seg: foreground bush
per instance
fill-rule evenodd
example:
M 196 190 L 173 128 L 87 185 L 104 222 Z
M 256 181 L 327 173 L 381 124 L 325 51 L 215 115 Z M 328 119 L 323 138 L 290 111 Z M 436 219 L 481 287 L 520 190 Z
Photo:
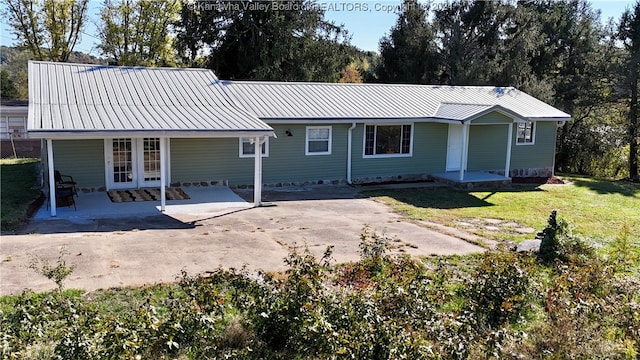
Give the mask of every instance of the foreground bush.
M 244 270 L 219 270 L 200 276 L 182 275 L 177 284 L 127 290 L 111 290 L 83 297 L 77 292 L 59 291 L 2 298 L 0 304 L 0 351 L 2 358 L 31 359 L 177 358 L 182 359 L 229 358 L 238 359 L 315 359 L 338 358 L 365 359 L 606 358 L 634 359 L 638 357 L 640 322 L 640 281 L 628 271 L 621 271 L 610 261 L 619 257 L 599 257 L 581 240 L 564 231 L 552 259 L 538 260 L 535 256 L 499 250 L 472 257 L 431 258 L 420 261 L 387 252 L 393 241 L 366 228 L 361 237 L 361 261 L 339 266 L 331 265 L 331 248 L 319 260 L 306 249 L 293 249 L 286 259 L 288 269 L 284 274 L 249 273 Z M 129 291 L 123 302 L 118 291 Z

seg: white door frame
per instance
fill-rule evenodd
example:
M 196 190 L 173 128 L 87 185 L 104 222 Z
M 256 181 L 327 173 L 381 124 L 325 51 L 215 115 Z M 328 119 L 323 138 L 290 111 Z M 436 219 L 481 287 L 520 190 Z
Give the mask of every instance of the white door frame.
M 157 187 L 161 186 L 161 179 L 150 181 L 144 181 L 144 138 L 109 138 L 104 140 L 105 176 L 105 182 L 107 190 L 116 189 L 128 189 L 146 187 Z M 127 176 L 121 181 L 116 182 L 114 162 L 113 139 L 122 139 L 131 143 L 131 148 L 128 155 L 131 160 L 131 164 L 130 174 L 123 173 L 119 176 Z M 160 138 L 158 153 L 161 164 L 159 171 L 164 173 L 166 182 L 168 182 L 169 173 L 168 165 L 169 161 L 167 156 L 162 156 L 162 147 L 165 147 L 165 155 L 168 153 L 168 149 L 169 141 Z

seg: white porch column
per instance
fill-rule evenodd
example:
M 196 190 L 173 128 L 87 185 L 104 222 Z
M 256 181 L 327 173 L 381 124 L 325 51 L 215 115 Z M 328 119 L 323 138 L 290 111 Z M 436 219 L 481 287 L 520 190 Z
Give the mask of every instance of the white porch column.
M 464 123 L 462 130 L 462 149 L 461 153 L 460 172 L 459 180 L 462 181 L 464 180 L 464 174 L 467 169 L 468 151 L 469 134 L 469 130 L 470 124 Z
M 511 157 L 512 143 L 513 127 L 513 123 L 509 123 L 508 126 L 507 148 L 506 156 L 505 171 L 503 172 L 505 172 L 504 176 L 509 179 L 510 165 Z
M 160 184 L 161 206 L 161 211 L 164 212 L 166 205 L 166 171 L 165 160 L 167 156 L 166 145 L 166 138 L 160 138 Z
M 260 206 L 261 202 L 262 178 L 262 144 L 259 137 L 254 138 L 254 154 L 255 158 L 254 165 L 254 206 L 256 207 Z
M 56 193 L 55 176 L 54 171 L 55 171 L 53 151 L 52 140 L 47 138 L 46 142 L 47 146 L 47 160 L 48 164 L 49 184 L 49 193 L 50 209 L 50 213 L 51 217 L 55 217 L 57 214 Z

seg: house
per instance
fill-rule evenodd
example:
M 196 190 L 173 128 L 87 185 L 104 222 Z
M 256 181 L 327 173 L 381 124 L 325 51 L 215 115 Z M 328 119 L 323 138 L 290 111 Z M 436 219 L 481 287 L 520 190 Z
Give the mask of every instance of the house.
M 0 103 L 0 143 L 1 147 L 0 154 L 0 158 L 19 157 L 40 157 L 40 139 L 29 139 L 26 131 L 27 127 L 28 101 L 12 100 L 2 100 Z
M 160 186 L 163 192 L 166 186 L 221 183 L 234 187 L 254 186 L 254 204 L 259 204 L 263 184 L 274 186 L 326 183 L 359 183 L 439 177 L 462 182 L 478 171 L 492 179 L 509 179 L 514 176 L 549 176 L 553 174 L 557 126 L 570 119 L 569 115 L 514 88 L 371 84 L 344 84 L 220 81 L 211 71 L 202 69 L 119 67 L 31 61 L 29 65 L 29 136 L 46 140 L 46 167 L 52 184 L 54 168 L 73 175 L 80 188 L 89 191 Z

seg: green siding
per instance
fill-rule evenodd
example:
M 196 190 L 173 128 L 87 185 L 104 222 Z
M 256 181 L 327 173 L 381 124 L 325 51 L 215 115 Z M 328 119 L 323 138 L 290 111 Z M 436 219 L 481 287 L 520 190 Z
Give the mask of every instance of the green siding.
M 402 175 L 425 174 L 444 171 L 446 163 L 446 156 L 448 125 L 436 123 L 415 123 L 413 131 L 413 153 L 411 157 L 373 158 L 363 158 L 364 134 L 364 124 L 359 124 L 353 131 L 353 158 L 352 179 L 384 177 Z
M 269 139 L 269 156 L 263 159 L 263 183 L 270 184 L 281 182 L 297 182 L 342 179 L 346 178 L 347 129 L 348 125 L 332 125 L 332 155 L 317 155 L 309 156 L 305 155 L 306 125 L 274 125 L 273 127 L 278 137 Z M 228 180 L 231 185 L 253 184 L 254 174 L 254 158 L 239 158 L 239 141 L 236 137 L 227 139 L 172 139 L 170 147 L 171 151 L 171 181 L 191 181 Z M 289 129 L 294 136 L 288 136 L 284 133 Z M 314 124 L 314 126 L 322 126 L 325 124 Z
M 511 169 L 534 168 L 552 168 L 554 163 L 556 133 L 557 129 L 556 122 L 539 122 L 535 123 L 535 136 L 533 145 L 516 145 L 516 135 L 517 127 L 514 123 L 511 162 Z
M 194 139 L 179 138 L 170 140 L 171 181 L 189 182 L 194 181 L 229 180 L 231 184 L 248 184 L 253 183 L 253 159 L 239 159 L 239 140 L 235 138 L 198 138 Z
M 506 157 L 508 125 L 471 125 L 470 129 L 467 167 L 468 171 L 479 171 L 504 170 L 506 162 Z
M 93 139 L 91 140 L 57 140 L 53 141 L 53 148 L 55 169 L 59 170 L 62 174 L 72 176 L 77 183 L 77 187 L 85 187 L 89 188 L 94 187 L 101 187 L 105 186 L 104 140 L 100 139 Z
M 277 138 L 271 139 L 270 154 L 269 158 L 264 159 L 263 168 L 263 183 L 297 182 L 342 179 L 346 179 L 348 129 L 351 125 L 343 124 L 323 124 L 319 123 L 312 126 L 332 126 L 332 147 L 330 155 L 305 155 L 306 141 L 306 124 L 280 125 L 272 125 L 276 133 Z M 293 136 L 286 136 L 285 131 L 289 129 Z
M 508 124 L 513 122 L 512 118 L 498 112 L 493 112 L 489 113 L 472 120 L 471 125 L 489 124 Z
M 297 182 L 345 179 L 347 162 L 347 140 L 349 124 L 332 124 L 332 155 L 305 156 L 306 124 L 287 125 L 273 125 L 278 138 L 271 138 L 269 156 L 263 161 L 263 183 L 270 184 L 285 182 Z M 171 139 L 170 149 L 171 169 L 171 180 L 183 182 L 221 180 L 229 180 L 231 185 L 253 184 L 254 158 L 239 158 L 239 143 L 237 138 Z M 435 173 L 445 171 L 448 130 L 448 124 L 428 123 L 415 123 L 413 130 L 412 156 L 389 158 L 363 158 L 364 125 L 360 123 L 353 131 L 352 156 L 352 176 L 354 180 Z M 105 187 L 104 143 L 102 139 L 91 140 L 57 140 L 53 142 L 55 167 L 63 173 L 73 176 L 79 187 Z M 470 129 L 468 171 L 504 169 L 506 157 L 507 125 L 472 125 Z M 553 164 L 556 129 L 556 122 L 536 122 L 535 145 L 516 145 L 516 125 L 513 130 L 511 169 L 534 168 L 551 168 Z M 490 116 L 502 117 L 502 114 L 492 113 L 480 119 L 488 120 Z M 286 136 L 285 130 L 290 130 L 293 136 Z

